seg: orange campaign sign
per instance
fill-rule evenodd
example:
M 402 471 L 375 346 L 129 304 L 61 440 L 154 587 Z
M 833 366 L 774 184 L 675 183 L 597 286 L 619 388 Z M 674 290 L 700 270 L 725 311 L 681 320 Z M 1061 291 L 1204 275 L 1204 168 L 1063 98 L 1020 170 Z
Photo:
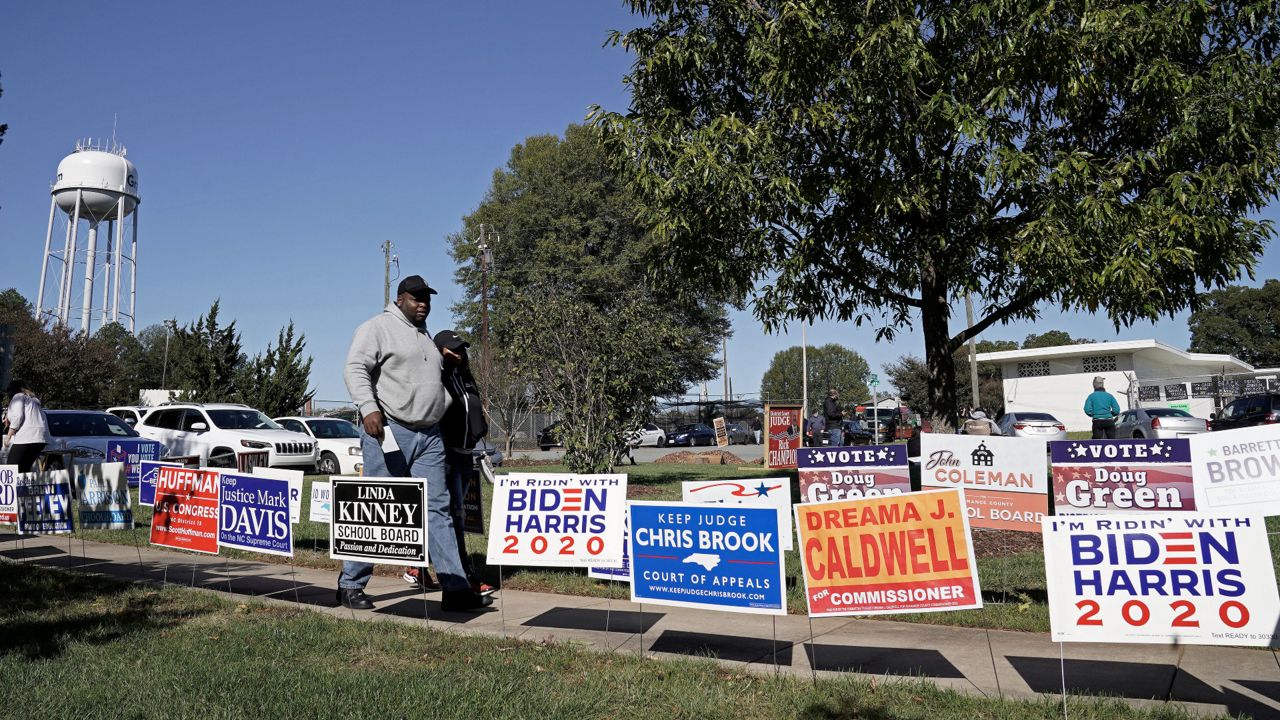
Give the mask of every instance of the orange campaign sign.
M 765 466 L 772 469 L 795 469 L 797 465 L 797 452 L 801 445 L 801 406 L 765 405 Z
M 833 616 L 938 611 L 980 608 L 982 603 L 963 490 L 943 490 L 840 501 L 797 504 L 795 510 L 809 616 Z
M 964 488 L 967 504 L 966 511 L 973 527 L 1041 533 L 1041 521 L 1048 513 L 1048 474 L 1046 441 L 1032 438 L 970 435 L 924 434 L 921 439 L 922 470 L 921 483 L 923 488 Z
M 220 475 L 218 471 L 165 466 L 159 469 L 150 535 L 150 544 L 203 553 L 219 554 L 219 516 Z

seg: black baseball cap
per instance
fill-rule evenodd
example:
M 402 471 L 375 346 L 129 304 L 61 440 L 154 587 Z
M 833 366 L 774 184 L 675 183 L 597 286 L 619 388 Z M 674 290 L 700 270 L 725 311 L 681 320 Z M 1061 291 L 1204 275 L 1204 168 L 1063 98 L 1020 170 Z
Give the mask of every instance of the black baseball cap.
M 415 296 L 437 294 L 437 291 L 431 288 L 420 275 L 411 275 L 401 280 L 397 288 L 397 295 L 408 293 Z
M 433 340 L 438 348 L 446 348 L 456 352 L 469 347 L 471 344 L 463 340 L 452 330 L 442 330 L 435 335 Z

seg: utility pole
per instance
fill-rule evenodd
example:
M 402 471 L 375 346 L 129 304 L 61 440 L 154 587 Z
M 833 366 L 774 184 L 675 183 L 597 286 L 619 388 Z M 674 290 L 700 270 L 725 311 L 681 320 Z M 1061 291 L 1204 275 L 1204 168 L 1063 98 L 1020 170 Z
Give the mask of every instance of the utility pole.
M 969 348 L 969 354 L 970 374 L 972 397 L 972 404 L 974 408 L 979 407 L 980 401 L 978 375 L 976 360 L 976 337 L 971 336 L 968 342 Z M 966 307 L 966 312 L 968 327 L 972 328 L 974 324 L 973 305 L 971 295 L 966 293 L 965 299 Z
M 380 247 L 384 253 L 384 296 L 383 307 L 386 307 L 390 302 L 390 281 L 391 283 L 390 269 L 393 259 L 392 251 L 394 247 L 390 240 L 385 240 Z M 398 268 L 398 257 L 396 260 Z
M 724 405 L 722 415 L 726 413 L 728 408 L 728 403 L 731 397 L 727 353 L 727 337 L 722 338 L 722 369 L 724 388 Z

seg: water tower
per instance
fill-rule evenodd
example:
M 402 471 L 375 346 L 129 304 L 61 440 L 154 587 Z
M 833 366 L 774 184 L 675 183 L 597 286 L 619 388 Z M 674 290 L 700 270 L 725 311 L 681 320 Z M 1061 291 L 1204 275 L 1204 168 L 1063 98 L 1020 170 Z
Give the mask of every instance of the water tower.
M 114 145 L 97 144 L 90 140 L 77 142 L 75 151 L 59 163 L 52 196 L 37 302 L 38 316 L 53 318 L 57 324 L 70 328 L 76 320 L 82 332 L 91 332 L 95 313 L 94 287 L 100 271 L 102 280 L 101 304 L 97 306 L 98 327 L 126 318 L 128 330 L 134 332 L 136 293 L 136 262 L 139 194 L 137 169 L 126 157 L 125 148 Z M 64 243 L 60 251 L 52 245 L 58 209 L 63 211 L 68 219 Z M 128 310 L 121 312 L 121 269 L 128 264 Z M 83 276 L 78 314 L 74 309 L 77 268 L 82 268 Z M 46 284 L 52 266 L 57 293 L 46 300 Z M 80 227 L 82 222 L 87 228 L 83 254 L 80 248 Z M 99 252 L 99 228 L 107 229 L 103 252 Z M 129 252 L 124 252 L 126 224 L 131 227 Z

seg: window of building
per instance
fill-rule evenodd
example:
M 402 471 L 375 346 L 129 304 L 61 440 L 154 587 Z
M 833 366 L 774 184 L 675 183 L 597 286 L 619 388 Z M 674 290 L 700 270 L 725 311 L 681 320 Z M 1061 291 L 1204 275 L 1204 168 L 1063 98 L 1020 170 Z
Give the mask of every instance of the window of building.
M 1088 373 L 1113 372 L 1117 370 L 1117 362 L 1115 354 L 1102 356 L 1083 357 L 1083 372 Z
M 1030 362 L 1021 362 L 1017 364 L 1017 372 L 1019 377 L 1034 377 L 1047 376 L 1050 374 L 1049 369 L 1049 363 L 1046 361 L 1032 361 Z

